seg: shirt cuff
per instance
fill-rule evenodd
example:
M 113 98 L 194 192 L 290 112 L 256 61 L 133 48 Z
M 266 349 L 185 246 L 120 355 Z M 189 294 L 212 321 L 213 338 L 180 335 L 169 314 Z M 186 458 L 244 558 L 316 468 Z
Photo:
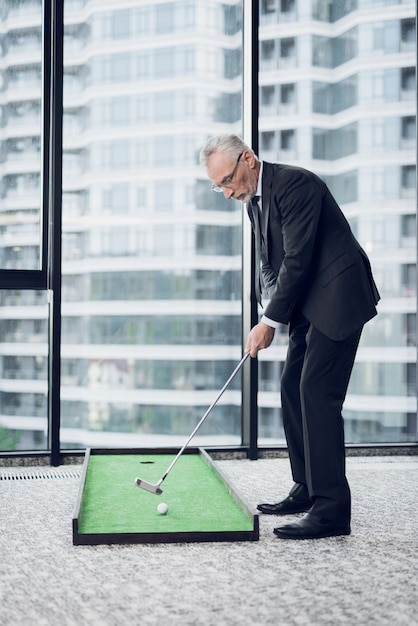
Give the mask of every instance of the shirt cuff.
M 263 315 L 260 321 L 265 324 L 276 329 L 279 328 L 280 324 L 280 322 L 275 322 L 277 321 L 272 320 L 264 315 Z

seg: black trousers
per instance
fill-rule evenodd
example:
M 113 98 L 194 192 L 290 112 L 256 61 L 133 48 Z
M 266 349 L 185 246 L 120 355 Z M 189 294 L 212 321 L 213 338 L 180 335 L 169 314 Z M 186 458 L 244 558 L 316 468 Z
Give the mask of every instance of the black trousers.
M 327 519 L 349 521 L 351 516 L 351 497 L 345 469 L 344 424 L 341 412 L 362 330 L 362 327 L 343 341 L 333 341 L 315 329 L 300 312 L 294 312 L 289 327 L 289 346 L 281 382 L 282 414 L 293 478 L 295 482 L 305 486 L 313 505 L 311 512 Z

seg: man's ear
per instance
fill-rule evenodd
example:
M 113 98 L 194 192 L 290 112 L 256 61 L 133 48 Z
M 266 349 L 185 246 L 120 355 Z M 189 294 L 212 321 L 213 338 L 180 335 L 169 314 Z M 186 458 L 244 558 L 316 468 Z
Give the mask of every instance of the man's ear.
M 249 150 L 245 150 L 240 160 L 244 160 L 251 169 L 254 169 L 256 166 L 256 159 L 254 153 Z

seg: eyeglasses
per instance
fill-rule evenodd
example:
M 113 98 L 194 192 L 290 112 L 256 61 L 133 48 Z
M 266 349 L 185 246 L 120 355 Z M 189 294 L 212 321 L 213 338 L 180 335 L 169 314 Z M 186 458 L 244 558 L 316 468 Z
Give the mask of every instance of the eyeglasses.
M 223 188 L 230 186 L 232 182 L 241 158 L 243 153 L 243 152 L 238 156 L 236 164 L 231 174 L 224 178 L 221 184 L 217 185 L 213 184 L 212 187 L 212 191 L 217 192 L 219 193 L 223 191 Z

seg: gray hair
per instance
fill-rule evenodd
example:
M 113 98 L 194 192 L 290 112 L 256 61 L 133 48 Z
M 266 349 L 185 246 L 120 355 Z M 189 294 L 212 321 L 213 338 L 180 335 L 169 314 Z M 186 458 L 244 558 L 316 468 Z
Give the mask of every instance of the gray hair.
M 232 134 L 225 134 L 211 137 L 200 151 L 200 164 L 205 167 L 211 154 L 215 152 L 223 152 L 231 161 L 235 161 L 243 151 L 247 150 L 253 153 L 253 151 L 239 136 Z

